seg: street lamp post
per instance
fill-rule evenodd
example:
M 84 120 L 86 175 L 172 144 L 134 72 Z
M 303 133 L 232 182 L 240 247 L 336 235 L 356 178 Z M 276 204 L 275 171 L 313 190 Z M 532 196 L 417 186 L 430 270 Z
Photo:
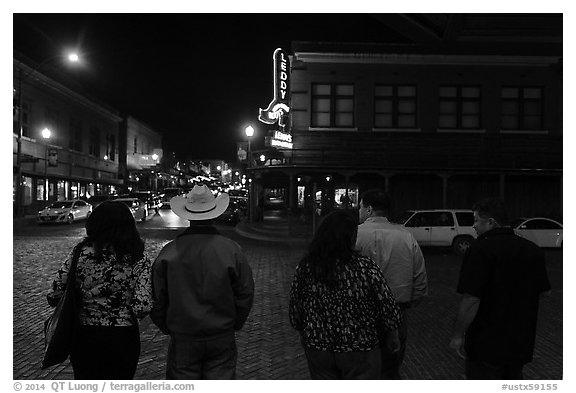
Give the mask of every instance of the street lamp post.
M 249 212 L 248 210 L 249 222 L 251 223 L 253 222 L 254 210 L 254 201 L 255 203 L 253 181 L 249 181 Z M 254 129 L 251 125 L 245 128 L 245 132 L 248 139 L 248 150 L 247 154 L 248 164 L 247 166 L 249 172 L 252 166 L 251 151 L 251 139 L 254 134 Z
M 22 62 L 19 66 L 18 77 L 18 85 L 17 104 L 18 108 L 17 121 L 17 150 L 16 165 L 17 169 L 15 195 L 15 214 L 18 218 L 24 215 L 22 180 L 22 148 L 23 126 L 23 101 L 22 86 L 23 82 L 39 69 L 47 63 L 53 60 L 61 57 L 61 55 L 57 55 L 45 59 L 35 67 L 28 67 L 31 68 L 26 74 L 23 74 Z M 79 56 L 75 53 L 70 53 L 67 57 L 68 62 L 73 63 L 81 62 Z
M 48 162 L 49 158 L 48 156 L 49 148 L 48 141 L 51 136 L 51 132 L 48 128 L 44 128 L 42 131 L 42 136 L 46 141 L 45 150 L 45 154 L 44 187 L 44 201 L 47 202 L 48 200 Z

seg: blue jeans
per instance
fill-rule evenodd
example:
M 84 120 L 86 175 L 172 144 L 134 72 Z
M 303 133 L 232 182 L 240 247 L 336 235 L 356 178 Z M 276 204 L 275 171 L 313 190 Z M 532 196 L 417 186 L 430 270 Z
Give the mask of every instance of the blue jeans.
M 369 351 L 353 352 L 345 352 L 339 353 L 305 348 L 305 353 L 307 358 L 310 374 L 312 379 L 345 379 L 349 380 L 356 379 L 369 379 L 373 380 L 380 379 L 381 365 L 381 352 L 379 347 Z
M 236 379 L 237 348 L 234 333 L 231 333 L 224 336 L 220 336 L 216 338 L 209 338 L 205 339 L 172 333 L 168 349 L 166 379 L 176 379 L 195 380 L 208 379 L 213 380 Z

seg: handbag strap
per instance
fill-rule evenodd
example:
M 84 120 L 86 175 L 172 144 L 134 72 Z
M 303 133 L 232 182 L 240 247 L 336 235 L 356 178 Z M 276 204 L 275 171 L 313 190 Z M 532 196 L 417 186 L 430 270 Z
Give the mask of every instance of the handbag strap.
M 67 283 L 72 283 L 73 286 L 76 278 L 77 263 L 80 255 L 81 250 L 85 243 L 86 242 L 82 241 L 74 247 L 73 252 L 72 258 L 68 274 Z

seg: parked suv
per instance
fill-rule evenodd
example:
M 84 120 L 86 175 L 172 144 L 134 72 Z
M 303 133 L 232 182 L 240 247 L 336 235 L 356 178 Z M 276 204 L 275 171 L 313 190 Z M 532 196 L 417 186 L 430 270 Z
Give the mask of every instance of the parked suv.
M 408 231 L 412 233 L 420 246 L 442 246 L 451 247 L 455 253 L 460 255 L 464 254 L 476 236 L 476 232 L 473 228 L 474 220 L 474 215 L 472 210 L 465 210 L 443 209 L 441 210 L 420 210 L 408 211 L 400 222 Z

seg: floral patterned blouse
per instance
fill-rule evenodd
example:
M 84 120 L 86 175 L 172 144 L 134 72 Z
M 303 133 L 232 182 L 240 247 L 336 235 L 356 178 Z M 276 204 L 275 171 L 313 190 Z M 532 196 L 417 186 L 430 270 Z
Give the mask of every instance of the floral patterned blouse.
M 152 301 L 151 274 L 151 264 L 149 259 L 145 256 L 134 264 L 130 266 L 129 255 L 119 262 L 111 247 L 104 247 L 100 261 L 95 258 L 94 248 L 91 243 L 87 243 L 81 249 L 77 263 L 76 282 L 81 294 L 82 300 L 79 315 L 81 325 L 102 326 L 131 326 L 137 324 L 136 318 L 140 319 L 150 312 Z M 73 251 L 68 256 L 58 271 L 51 290 L 47 295 L 48 303 L 55 308 L 62 295 L 66 285 Z
M 370 258 L 355 256 L 350 263 L 336 265 L 337 285 L 332 288 L 315 280 L 309 265 L 303 261 L 297 266 L 290 293 L 289 315 L 291 324 L 294 328 L 301 331 L 304 347 L 311 349 L 336 352 L 369 351 L 379 345 L 379 333 L 396 329 L 401 321 L 400 311 L 380 269 Z

